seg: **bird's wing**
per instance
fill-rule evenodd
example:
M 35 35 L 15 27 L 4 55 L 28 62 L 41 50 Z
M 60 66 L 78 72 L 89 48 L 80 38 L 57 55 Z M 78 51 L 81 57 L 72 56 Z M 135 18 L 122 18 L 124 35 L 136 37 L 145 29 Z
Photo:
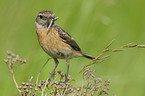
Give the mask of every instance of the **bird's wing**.
M 58 32 L 60 37 L 62 38 L 63 42 L 64 42 L 70 45 L 73 49 L 77 51 L 81 51 L 80 47 L 78 45 L 75 41 L 64 29 L 57 25 L 56 26 L 55 28 L 59 31 Z

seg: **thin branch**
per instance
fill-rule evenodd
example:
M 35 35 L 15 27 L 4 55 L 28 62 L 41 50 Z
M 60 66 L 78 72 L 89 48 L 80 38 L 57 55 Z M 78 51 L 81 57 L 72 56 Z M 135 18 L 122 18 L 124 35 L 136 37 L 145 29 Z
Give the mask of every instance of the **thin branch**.
M 21 90 L 19 88 L 14 75 L 13 69 L 10 69 L 10 70 L 12 74 L 13 80 L 16 86 L 16 87 L 20 94 L 21 94 Z
M 110 47 L 110 45 L 115 41 L 113 40 L 104 48 L 106 49 Z
M 46 62 L 45 62 L 37 76 L 36 84 L 38 84 L 39 77 L 41 72 L 45 66 L 51 58 L 48 58 Z
M 82 70 L 84 70 L 90 66 L 96 63 L 99 63 L 103 61 L 107 58 L 111 56 L 109 55 L 107 55 L 102 58 L 100 58 L 104 53 L 109 52 L 116 52 L 123 51 L 127 50 L 123 48 L 129 48 L 136 47 L 141 48 L 145 48 L 145 45 L 141 45 L 130 43 L 122 46 L 118 48 L 112 49 L 109 48 L 114 41 L 113 39 L 105 48 L 99 55 L 88 64 L 84 67 L 75 75 L 71 81 L 68 82 L 70 82 L 75 78 L 77 78 L 75 77 L 79 75 L 77 74 L 81 74 L 80 73 L 84 71 Z
M 44 89 L 42 86 L 42 92 L 41 96 L 43 96 L 44 93 L 47 85 L 48 83 L 48 77 L 45 84 L 44 85 Z
M 54 19 L 52 19 L 47 29 L 48 32 L 50 28 Z M 47 34 L 48 34 L 48 33 L 47 32 Z

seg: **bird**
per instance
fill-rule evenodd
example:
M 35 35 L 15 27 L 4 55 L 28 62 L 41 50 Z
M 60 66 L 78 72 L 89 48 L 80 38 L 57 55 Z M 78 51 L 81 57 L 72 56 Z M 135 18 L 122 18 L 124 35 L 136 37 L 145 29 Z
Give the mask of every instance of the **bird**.
M 43 50 L 52 58 L 53 58 L 54 62 L 55 62 L 55 66 L 51 74 L 51 75 L 48 80 L 51 80 L 51 78 L 53 75 L 59 63 L 58 59 L 65 59 L 66 61 L 67 66 L 67 70 L 66 77 L 64 83 L 68 82 L 68 75 L 69 69 L 70 59 L 74 57 L 85 57 L 89 59 L 95 59 L 95 57 L 84 53 L 74 39 L 61 27 L 54 22 L 58 20 L 58 17 L 55 17 L 55 13 L 49 10 L 44 10 L 39 12 L 35 20 L 36 31 L 39 43 Z

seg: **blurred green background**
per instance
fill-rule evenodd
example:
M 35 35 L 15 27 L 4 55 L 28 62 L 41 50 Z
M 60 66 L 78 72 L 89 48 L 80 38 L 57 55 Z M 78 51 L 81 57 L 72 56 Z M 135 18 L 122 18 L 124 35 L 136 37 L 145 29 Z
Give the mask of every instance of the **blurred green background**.
M 15 86 L 10 73 L 6 65 L 3 61 L 4 58 L 6 58 L 6 51 L 10 50 L 15 53 L 20 55 L 20 57 L 26 59 L 27 63 L 16 70 L 16 78 L 19 85 L 23 81 L 28 82 L 28 78 L 29 80 L 32 75 L 36 80 L 37 75 L 40 70 L 42 66 L 49 56 L 43 51 L 39 45 L 36 34 L 34 21 L 39 11 L 46 10 L 50 10 L 54 12 L 59 18 L 56 23 L 65 29 L 77 42 L 85 53 L 92 55 L 97 56 L 111 40 L 115 39 L 115 41 L 111 47 L 116 48 L 129 43 L 132 42 L 141 44 L 145 44 L 145 0 L 0 0 L 0 96 L 16 96 L 18 92 Z M 98 77 L 105 79 L 103 80 L 109 79 L 111 82 L 110 88 L 111 88 L 109 96 L 115 94 L 118 96 L 145 96 L 145 49 L 141 48 L 132 48 L 126 51 L 113 54 L 110 58 L 103 62 L 92 66 L 96 71 L 95 75 Z M 89 64 L 90 60 L 83 58 L 73 58 L 71 62 L 69 74 L 73 77 L 83 66 L 83 64 Z M 51 60 L 44 69 L 39 78 L 45 80 L 49 75 L 48 73 L 53 70 L 54 66 L 53 60 Z M 60 63 L 57 69 L 66 72 L 66 65 L 65 60 L 60 60 Z M 77 77 L 76 79 L 80 81 L 73 84 L 76 85 L 81 84 L 81 78 Z

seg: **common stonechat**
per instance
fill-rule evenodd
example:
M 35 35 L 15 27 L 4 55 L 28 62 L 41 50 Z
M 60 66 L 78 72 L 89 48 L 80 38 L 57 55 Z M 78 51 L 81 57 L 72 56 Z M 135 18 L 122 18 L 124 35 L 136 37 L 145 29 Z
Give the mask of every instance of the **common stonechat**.
M 55 25 L 55 20 L 56 22 L 57 18 L 53 12 L 48 10 L 45 10 L 38 13 L 36 20 L 35 18 L 36 31 L 39 43 L 43 50 L 50 56 L 54 59 L 55 65 L 54 69 L 49 79 L 50 80 L 57 67 L 59 62 L 58 59 L 65 59 L 67 63 L 67 70 L 65 82 L 69 81 L 68 80 L 67 76 L 68 78 L 69 64 L 69 60 L 74 57 L 78 57 L 82 56 L 87 58 L 90 59 L 94 59 L 95 57 L 88 55 L 82 52 L 80 48 L 73 38 L 62 28 L 56 24 Z

